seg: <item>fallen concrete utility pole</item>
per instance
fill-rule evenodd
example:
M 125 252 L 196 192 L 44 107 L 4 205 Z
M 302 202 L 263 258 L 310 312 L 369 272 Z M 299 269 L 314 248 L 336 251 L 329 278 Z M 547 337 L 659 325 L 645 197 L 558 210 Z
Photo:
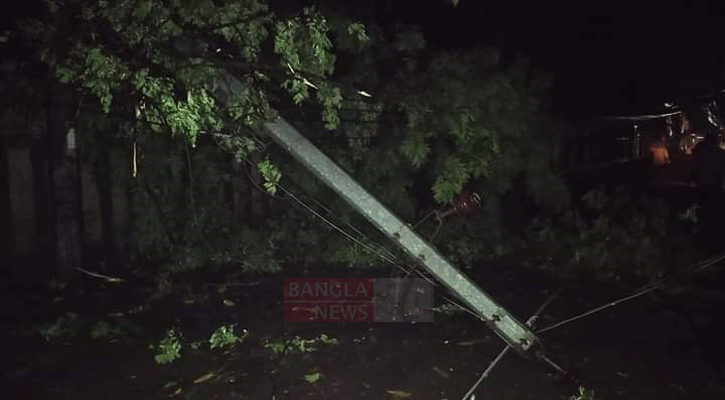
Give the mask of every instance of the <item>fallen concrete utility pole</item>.
M 539 355 L 540 343 L 537 337 L 524 323 L 520 322 L 445 258 L 423 239 L 407 224 L 402 221 L 367 191 L 293 127 L 282 118 L 277 118 L 274 122 L 264 123 L 264 129 L 275 141 L 361 213 L 381 231 L 413 257 L 419 260 L 425 268 L 429 272 L 480 316 L 483 321 L 512 348 L 523 355 Z M 222 70 L 217 98 L 224 103 L 239 95 L 244 86 L 231 74 Z M 193 45 L 194 41 L 185 44 L 179 41 L 179 49 L 190 57 L 195 53 Z
M 472 308 L 501 337 L 513 348 L 522 353 L 528 353 L 538 343 L 538 339 L 528 327 L 515 318 L 440 254 L 436 250 L 363 188 L 352 178 L 293 127 L 282 118 L 278 118 L 275 122 L 264 123 L 265 132 L 307 168 L 334 190 L 344 199 L 379 229 L 412 256 L 420 261 L 428 271 Z

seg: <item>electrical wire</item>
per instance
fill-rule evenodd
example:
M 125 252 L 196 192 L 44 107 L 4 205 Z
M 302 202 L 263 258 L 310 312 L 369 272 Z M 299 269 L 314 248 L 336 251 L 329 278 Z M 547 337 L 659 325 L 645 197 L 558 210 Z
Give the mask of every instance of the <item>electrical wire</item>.
M 414 272 L 421 278 L 424 279 L 434 287 L 443 288 L 438 282 L 415 268 L 406 268 L 397 261 L 395 255 L 384 246 L 378 244 L 382 251 L 375 248 L 365 243 L 340 227 L 332 221 L 324 216 L 285 187 L 277 182 L 277 187 L 289 197 L 313 215 L 317 217 L 326 224 L 345 237 L 386 262 L 406 273 L 406 278 Z M 480 314 L 453 298 L 458 296 L 453 293 L 450 293 L 450 289 L 444 288 L 450 295 L 442 293 L 443 300 L 480 320 L 486 320 Z M 346 223 L 353 231 L 361 237 L 369 242 L 374 242 L 350 223 Z M 252 183 L 257 189 L 262 191 L 275 198 L 281 197 L 273 195 L 259 186 L 257 183 L 252 180 L 248 170 L 245 168 L 248 177 Z M 330 209 L 314 198 L 312 199 L 329 214 L 333 214 Z M 430 214 L 416 224 L 418 226 L 431 215 L 440 214 L 435 212 Z M 244 159 L 245 163 L 251 166 L 255 166 L 250 160 Z M 440 219 L 438 228 L 440 230 Z M 389 254 L 383 254 L 383 251 Z
M 725 260 L 725 251 L 695 264 L 689 268 L 685 269 L 684 272 L 663 277 L 634 291 L 630 294 L 615 300 L 570 317 L 536 331 L 537 334 L 544 333 L 589 316 L 628 301 L 644 295 L 660 288 L 670 281 L 677 277 L 694 274 L 702 271 Z
M 247 177 L 255 188 L 271 197 L 276 199 L 287 200 L 291 199 L 295 201 L 305 209 L 322 220 L 326 224 L 350 240 L 359 245 L 368 251 L 394 266 L 401 269 L 406 272 L 409 272 L 395 261 L 395 255 L 384 246 L 379 245 L 388 255 L 383 255 L 381 251 L 376 249 L 356 238 L 338 226 L 330 220 L 323 216 L 312 207 L 300 199 L 284 186 L 278 183 L 275 185 L 285 193 L 287 197 L 282 197 L 274 195 L 259 186 L 252 178 L 248 168 L 244 168 Z M 357 234 L 367 240 L 371 241 L 368 237 L 363 234 L 360 230 L 349 223 L 345 223 Z M 319 201 L 313 198 L 314 201 L 329 214 L 333 214 L 331 210 Z M 243 163 L 250 167 L 256 167 L 253 162 L 245 158 Z M 435 286 L 435 282 L 424 276 L 422 277 L 426 279 Z M 256 136 L 255 140 L 260 141 Z M 459 307 L 463 307 L 457 304 Z
M 373 241 L 368 237 L 359 229 L 349 222 L 345 222 L 345 225 L 354 231 L 359 237 L 362 237 L 371 242 Z M 377 247 L 382 251 L 388 254 L 391 259 L 395 259 L 398 257 L 386 247 L 379 243 L 376 243 Z M 333 215 L 334 214 L 328 207 L 323 204 L 318 200 L 314 198 L 309 199 L 313 201 L 329 215 Z
M 656 290 L 660 288 L 675 277 L 698 273 L 720 262 L 725 260 L 725 252 L 719 254 L 697 263 L 683 272 L 663 277 L 636 290 L 628 295 L 563 320 L 535 331 L 536 334 L 544 333 L 584 318 Z M 278 185 L 284 192 L 302 206 L 338 232 L 397 268 L 407 273 L 406 277 L 413 272 L 425 279 L 435 287 L 442 287 L 439 283 L 413 268 L 407 269 L 398 264 L 393 257 L 387 257 L 379 251 L 364 243 L 347 232 L 328 219 L 323 216 L 288 190 L 282 186 Z M 476 318 L 483 320 L 482 316 L 444 293 L 443 295 L 444 300 Z M 561 290 L 561 288 L 531 317 L 536 318 Z M 366 239 L 370 240 L 358 229 L 353 227 L 356 232 Z M 505 354 L 508 350 L 504 349 L 497 359 Z M 488 373 L 484 372 L 480 380 L 484 380 Z M 490 368 L 494 366 L 497 361 L 495 359 Z M 323 206 L 330 214 L 329 209 Z M 427 219 L 430 215 L 422 219 Z M 420 225 L 421 221 L 415 226 Z
M 406 278 L 413 272 L 436 287 L 442 286 L 437 282 L 414 268 L 407 269 L 398 263 L 394 254 L 384 246 L 379 245 L 387 254 L 383 254 L 383 251 L 376 249 L 349 233 L 321 214 L 311 206 L 303 201 L 279 183 L 277 185 L 286 195 L 312 214 L 317 217 L 330 227 L 350 240 L 381 259 L 406 273 Z M 565 319 L 536 331 L 537 334 L 547 332 L 597 313 L 625 302 L 644 295 L 660 288 L 675 276 L 667 276 L 640 288 L 626 296 Z M 725 252 L 700 262 L 676 276 L 697 273 L 725 259 Z M 484 319 L 479 314 L 443 293 L 444 300 L 477 318 Z M 351 223 L 346 223 L 354 232 L 368 241 L 372 241 Z M 312 199 L 329 214 L 333 214 L 331 210 L 314 198 Z M 436 213 L 432 212 L 425 216 L 422 220 L 415 224 L 415 228 Z M 249 165 L 252 161 L 245 160 Z M 262 189 L 253 182 L 258 189 Z M 251 181 L 251 176 L 246 172 Z
M 390 264 L 406 272 L 406 277 L 414 272 L 428 281 L 435 287 L 440 285 L 414 268 L 408 270 L 397 263 L 394 255 L 386 247 L 380 246 L 389 254 L 387 255 L 360 240 L 338 226 L 334 222 L 320 214 L 319 212 L 296 196 L 283 185 L 276 185 L 289 197 L 294 200 L 305 209 L 348 239 Z M 627 296 L 594 308 L 556 323 L 535 331 L 538 334 L 547 332 L 615 306 L 622 303 L 644 295 L 662 287 L 668 281 L 674 276 L 668 276 L 646 285 Z M 475 390 L 490 373 L 511 348 L 508 344 L 492 362 L 462 399 L 467 400 Z M 693 274 L 710 267 L 725 259 L 725 252 L 694 265 L 684 273 L 677 275 Z M 532 328 L 541 313 L 561 291 L 561 288 L 553 294 L 547 300 L 527 322 L 527 326 Z M 450 303 L 478 318 L 483 319 L 479 314 L 455 301 L 444 294 L 444 299 Z M 548 358 L 543 357 L 545 361 L 561 372 L 566 372 Z M 347 223 L 358 235 L 370 241 L 360 230 Z M 312 199 L 329 214 L 333 214 L 330 210 L 315 199 Z M 428 214 L 414 226 L 418 226 L 433 214 Z
M 414 268 L 408 269 L 399 264 L 396 260 L 394 256 L 388 257 L 378 250 L 360 240 L 349 233 L 321 214 L 311 206 L 300 199 L 284 186 L 277 184 L 277 187 L 301 206 L 336 231 L 340 233 L 347 238 L 383 260 L 406 273 L 406 277 L 416 271 L 416 275 L 430 283 L 434 287 L 441 288 L 441 284 Z M 450 296 L 443 293 L 442 296 L 445 301 L 457 307 L 461 310 L 481 320 L 485 319 L 475 311 L 455 300 Z M 367 237 L 358 229 L 354 228 L 365 240 L 372 241 Z M 389 252 L 384 246 L 380 246 L 384 249 Z
M 301 200 L 291 192 L 284 187 L 278 184 L 277 186 L 288 196 L 297 202 L 315 216 L 319 218 L 329 226 L 346 237 L 347 238 L 368 251 L 376 255 L 387 262 L 397 267 L 398 265 L 395 260 L 391 258 L 369 245 L 356 238 L 344 230 L 322 215 L 313 208 Z
M 507 344 L 504 348 L 494 359 L 483 372 L 479 378 L 470 388 L 462 398 L 462 400 L 468 400 L 473 398 L 472 396 L 475 391 L 480 385 L 490 374 L 495 367 L 503 358 L 511 348 L 511 344 Z M 550 295 L 547 299 L 526 322 L 526 324 L 529 328 L 533 328 L 537 321 L 540 315 L 544 310 L 558 295 L 562 291 L 562 286 L 559 289 Z M 564 370 L 557 366 L 562 371 Z

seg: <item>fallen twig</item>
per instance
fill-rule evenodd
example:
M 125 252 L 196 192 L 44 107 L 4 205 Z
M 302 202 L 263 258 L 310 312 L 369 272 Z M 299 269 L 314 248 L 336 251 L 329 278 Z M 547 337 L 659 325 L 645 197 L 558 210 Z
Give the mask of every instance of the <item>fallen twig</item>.
M 93 277 L 105 280 L 109 282 L 119 283 L 126 282 L 126 280 L 117 277 L 113 277 L 97 273 L 92 272 L 80 267 L 75 268 L 81 272 Z

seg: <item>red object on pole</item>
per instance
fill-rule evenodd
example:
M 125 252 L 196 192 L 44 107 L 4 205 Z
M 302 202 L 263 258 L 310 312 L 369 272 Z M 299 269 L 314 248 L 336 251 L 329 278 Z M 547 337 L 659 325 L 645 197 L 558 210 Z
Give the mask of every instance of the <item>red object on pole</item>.
M 459 193 L 454 201 L 453 205 L 455 210 L 462 213 L 469 213 L 474 212 L 481 208 L 480 196 L 476 193 L 470 193 L 466 190 L 464 190 Z

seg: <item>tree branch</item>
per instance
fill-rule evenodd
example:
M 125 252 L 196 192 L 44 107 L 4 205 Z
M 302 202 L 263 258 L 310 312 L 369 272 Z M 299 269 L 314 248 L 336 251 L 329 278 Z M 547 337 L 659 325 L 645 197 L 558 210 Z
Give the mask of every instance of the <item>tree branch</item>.
M 233 27 L 237 28 L 238 25 L 247 23 L 253 20 L 258 19 L 263 19 L 272 16 L 272 14 L 266 13 L 261 16 L 259 12 L 234 21 L 215 26 L 205 28 L 211 31 L 215 31 L 229 27 Z M 237 32 L 241 38 L 241 34 L 238 30 Z

